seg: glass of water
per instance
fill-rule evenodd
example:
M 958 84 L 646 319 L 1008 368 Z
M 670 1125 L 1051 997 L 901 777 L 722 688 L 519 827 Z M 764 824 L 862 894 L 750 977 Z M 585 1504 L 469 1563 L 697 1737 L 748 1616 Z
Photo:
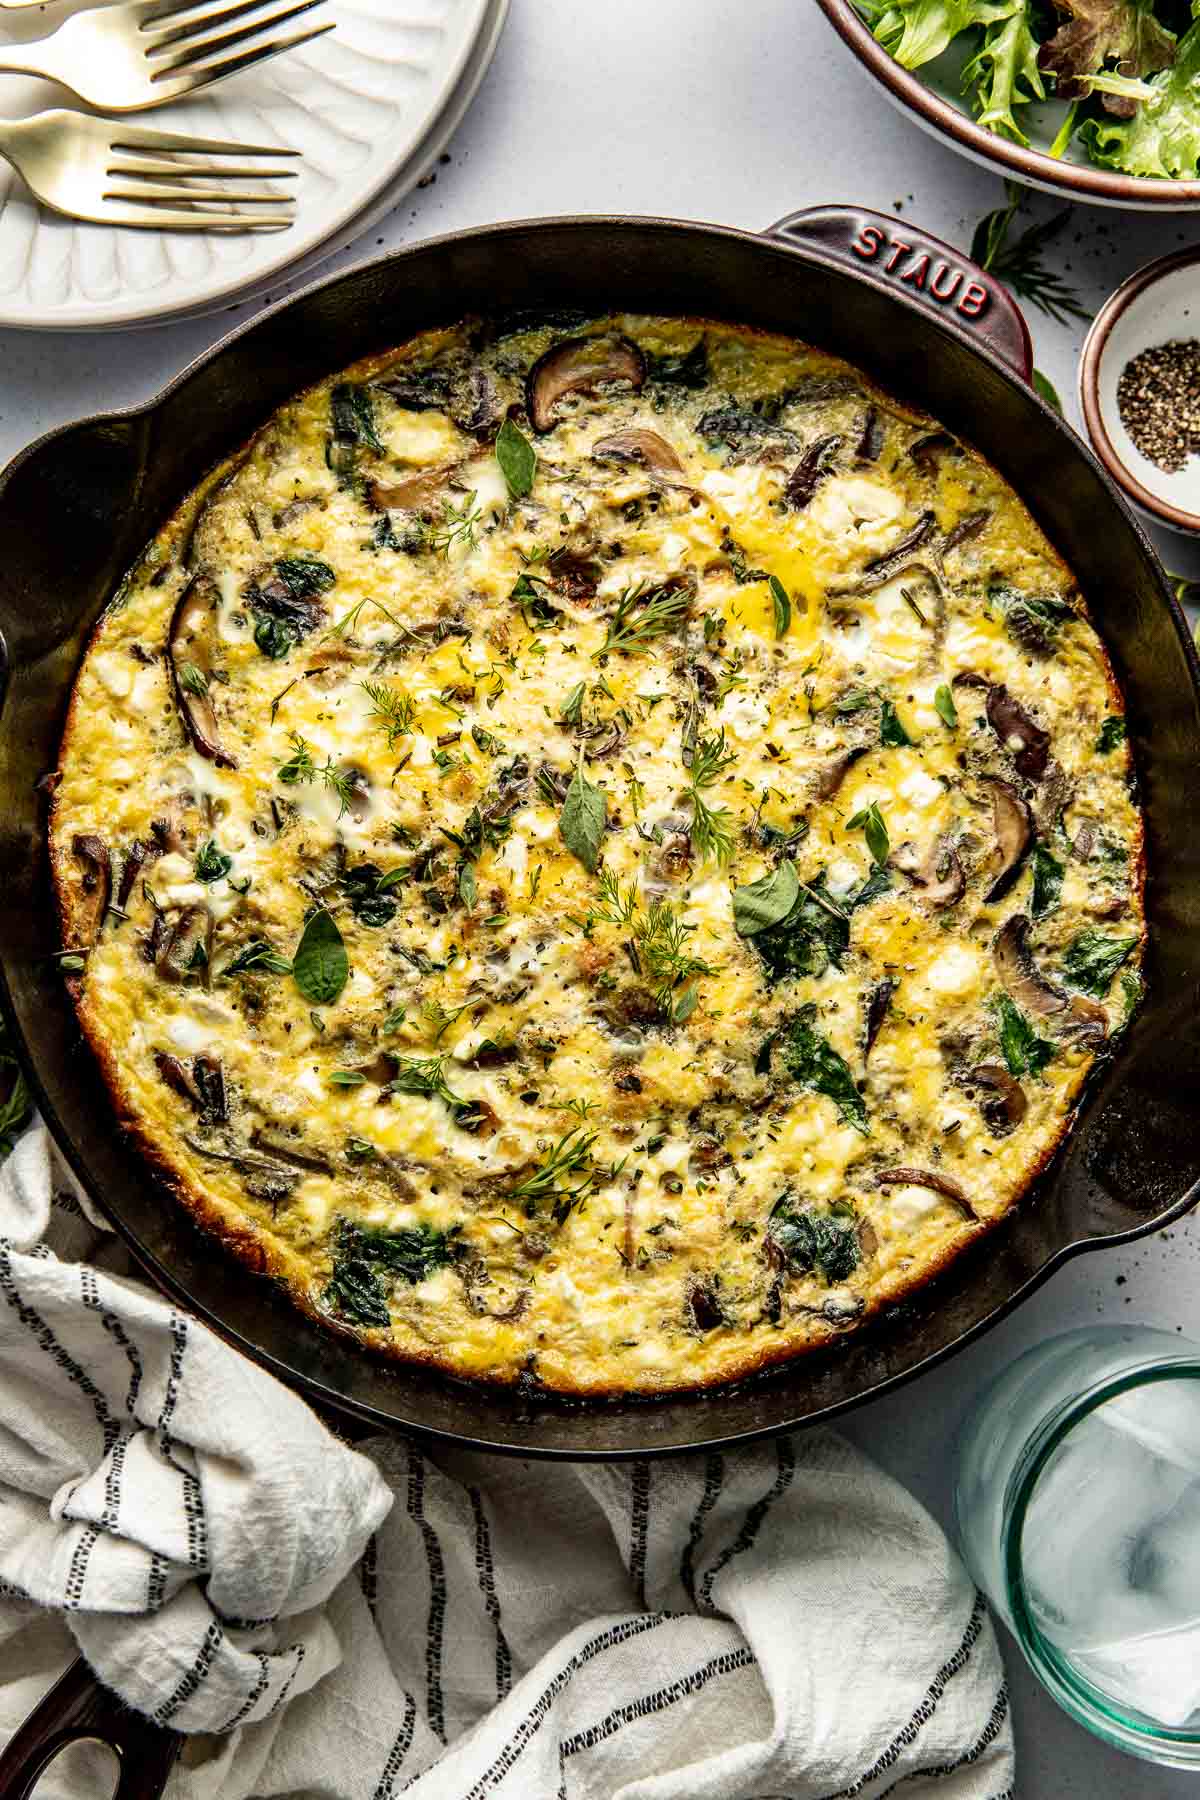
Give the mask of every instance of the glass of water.
M 1200 1769 L 1200 1346 L 1167 1331 L 1112 1325 L 1069 1332 L 1028 1352 L 987 1387 L 961 1428 L 955 1506 L 964 1558 L 1035 1672 L 1061 1705 L 1090 1730 L 1120 1748 L 1164 1765 Z

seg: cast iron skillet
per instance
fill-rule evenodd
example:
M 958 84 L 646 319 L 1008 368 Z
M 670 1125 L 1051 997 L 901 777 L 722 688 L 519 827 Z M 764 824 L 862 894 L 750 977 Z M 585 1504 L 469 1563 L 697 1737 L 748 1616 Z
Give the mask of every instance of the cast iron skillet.
M 598 218 L 511 224 L 429 241 L 320 283 L 231 336 L 146 407 L 64 428 L 22 453 L 0 480 L 0 609 L 4 678 L 0 723 L 0 962 L 4 997 L 44 1115 L 69 1161 L 156 1281 L 286 1381 L 372 1422 L 524 1455 L 611 1457 L 726 1444 L 827 1416 L 909 1377 L 1005 1311 L 1070 1253 L 1161 1227 L 1194 1201 L 1200 1165 L 1196 1102 L 1200 1057 L 1195 948 L 1200 942 L 1200 835 L 1192 798 L 1200 755 L 1197 668 L 1185 623 L 1131 513 L 1084 446 L 1029 388 L 1029 337 L 1012 301 L 975 267 L 903 222 L 838 208 L 794 215 L 764 237 L 670 221 Z M 160 1192 L 120 1134 L 51 959 L 56 948 L 35 779 L 53 766 L 68 690 L 89 629 L 114 585 L 154 530 L 211 464 L 242 442 L 289 394 L 353 360 L 470 313 L 571 308 L 599 311 L 618 306 L 712 316 L 790 333 L 845 356 L 982 448 L 1023 497 L 1080 579 L 1125 689 L 1148 826 L 1150 994 L 1126 1044 L 1095 1081 L 1073 1135 L 1036 1191 L 993 1233 L 916 1301 L 833 1349 L 733 1389 L 657 1402 L 563 1403 L 387 1365 L 328 1336 L 206 1240 Z

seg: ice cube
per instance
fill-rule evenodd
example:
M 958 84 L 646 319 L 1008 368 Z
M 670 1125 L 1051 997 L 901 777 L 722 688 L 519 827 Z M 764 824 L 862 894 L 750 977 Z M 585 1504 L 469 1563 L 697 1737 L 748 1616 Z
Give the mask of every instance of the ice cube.
M 1200 1621 L 1171 1630 L 1152 1632 L 1105 1644 L 1067 1652 L 1070 1662 L 1088 1682 L 1124 1706 L 1135 1708 L 1166 1727 L 1183 1727 L 1200 1708 Z

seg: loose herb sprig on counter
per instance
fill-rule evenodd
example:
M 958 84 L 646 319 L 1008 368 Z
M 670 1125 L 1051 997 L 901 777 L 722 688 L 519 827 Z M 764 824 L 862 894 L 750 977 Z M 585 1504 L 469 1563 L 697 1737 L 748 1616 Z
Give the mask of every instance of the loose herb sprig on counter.
M 1010 241 L 1011 230 L 1029 195 L 1019 182 L 1005 181 L 1007 203 L 984 216 L 975 229 L 970 252 L 972 259 L 1012 288 L 1013 292 L 1036 306 L 1059 324 L 1067 324 L 1070 318 L 1085 319 L 1090 318 L 1073 288 L 1043 260 L 1046 247 L 1063 229 L 1071 215 L 1067 208 L 1045 220 L 1031 224 Z

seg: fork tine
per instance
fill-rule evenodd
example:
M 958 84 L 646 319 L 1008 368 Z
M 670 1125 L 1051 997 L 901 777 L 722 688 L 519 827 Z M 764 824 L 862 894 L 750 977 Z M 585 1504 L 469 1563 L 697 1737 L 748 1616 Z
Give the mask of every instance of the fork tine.
M 276 170 L 252 164 L 196 163 L 189 164 L 176 161 L 148 159 L 140 162 L 126 161 L 112 161 L 106 171 L 108 177 L 135 180 L 146 178 L 170 177 L 177 180 L 184 177 L 209 179 L 246 178 L 276 181 L 296 181 L 299 172 L 291 169 Z
M 195 92 L 208 85 L 300 46 L 334 30 L 334 22 L 286 38 L 274 41 L 256 50 L 251 50 L 213 65 L 202 65 L 175 78 L 166 70 L 152 76 L 156 91 L 156 103 Z
M 137 156 L 163 153 L 232 155 L 242 157 L 300 158 L 301 152 L 281 146 L 261 146 L 206 139 L 163 131 L 142 129 L 121 122 L 118 128 L 120 134 L 111 140 L 110 149 L 113 154 L 122 153 Z
M 175 11 L 158 19 L 153 17 L 143 22 L 140 28 L 142 37 L 158 51 L 180 40 L 193 40 L 251 14 L 260 14 L 273 0 L 227 0 L 226 4 L 188 18 Z M 260 20 L 261 25 L 271 24 L 270 19 Z
M 238 18 L 253 10 L 256 16 L 248 22 L 219 36 L 201 36 L 191 30 L 175 31 L 170 37 L 147 47 L 146 54 L 160 68 L 173 72 L 178 72 L 212 55 L 226 51 L 323 4 L 325 0 L 297 0 L 271 13 L 259 16 L 261 9 L 259 0 L 254 0 L 253 5 L 242 4 L 231 15 Z M 169 59 L 159 63 L 159 57 Z
M 115 187 L 105 188 L 103 199 L 136 202 L 169 201 L 178 205 L 185 202 L 218 203 L 227 206 L 249 203 L 270 206 L 294 206 L 294 196 L 264 191 L 197 187 L 193 188 L 178 184 L 148 182 L 127 187 Z

